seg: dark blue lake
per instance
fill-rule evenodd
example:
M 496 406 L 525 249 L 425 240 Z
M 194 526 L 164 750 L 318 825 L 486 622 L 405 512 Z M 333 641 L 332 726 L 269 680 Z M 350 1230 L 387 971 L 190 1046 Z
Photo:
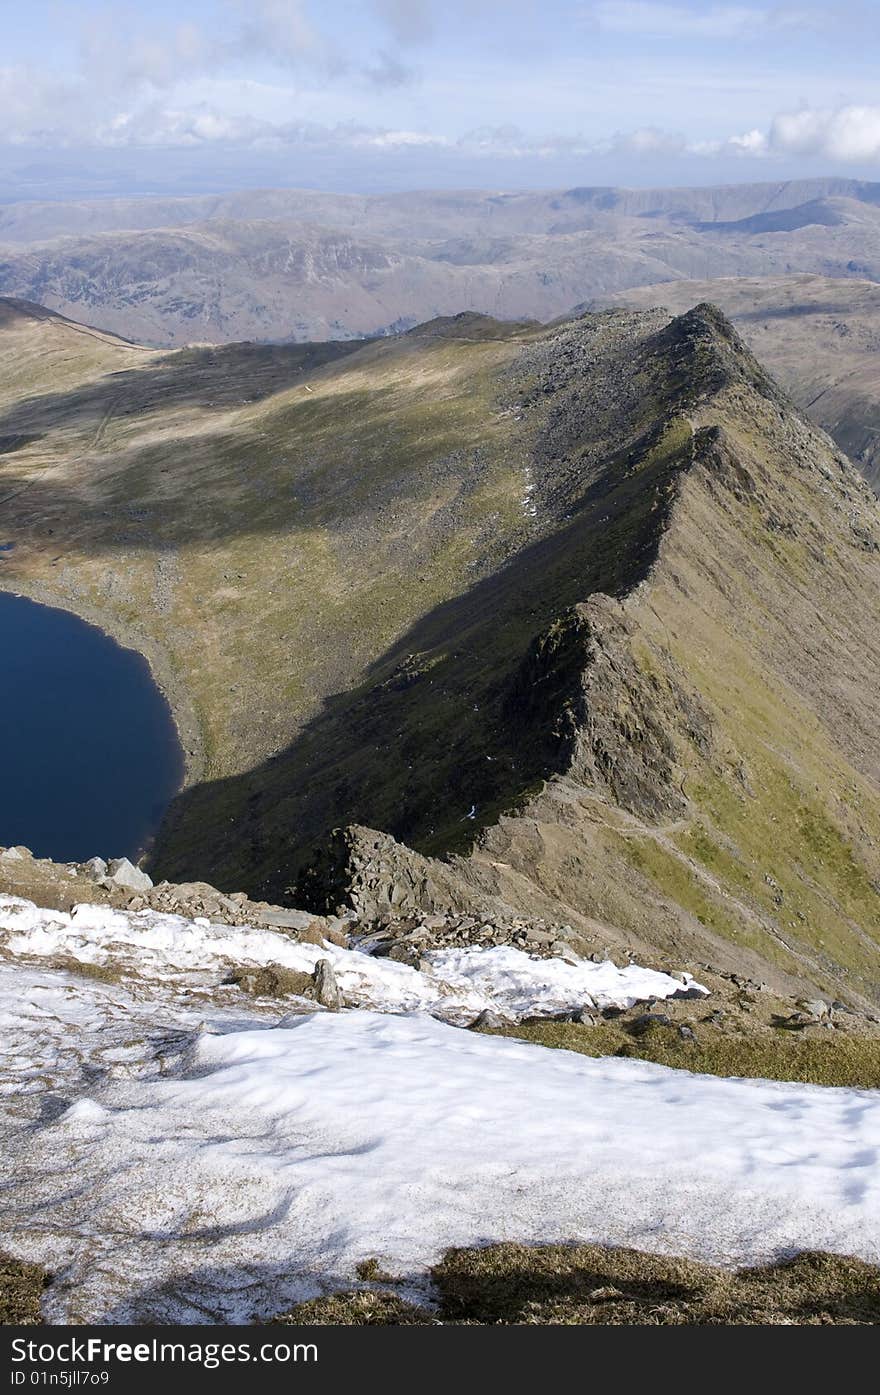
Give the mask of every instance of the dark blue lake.
M 26 845 L 37 855 L 62 861 L 83 860 L 93 855 L 135 857 L 147 846 L 183 777 L 183 757 L 168 703 L 154 682 L 146 660 L 70 613 L 0 592 L 0 845 Z

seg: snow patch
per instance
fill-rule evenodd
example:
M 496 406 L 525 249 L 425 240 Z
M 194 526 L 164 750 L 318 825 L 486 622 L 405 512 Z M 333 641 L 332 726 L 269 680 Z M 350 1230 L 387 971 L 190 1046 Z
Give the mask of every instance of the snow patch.
M 3 1247 L 52 1266 L 59 1276 L 45 1297 L 51 1321 L 251 1321 L 330 1287 L 351 1285 L 356 1263 L 374 1255 L 413 1286 L 447 1246 L 500 1241 L 602 1241 L 738 1264 L 761 1261 L 794 1249 L 815 1247 L 880 1260 L 880 1097 L 873 1092 L 700 1077 L 633 1060 L 597 1059 L 462 1031 L 425 1016 L 351 1012 L 305 1014 L 288 1027 L 192 1036 L 171 1072 L 108 1083 L 80 1082 L 80 1103 L 10 1136 Z
M 0 943 L 10 955 L 49 958 L 60 956 L 89 964 L 114 966 L 143 978 L 172 982 L 188 974 L 195 983 L 234 967 L 258 967 L 272 963 L 310 974 L 320 958 L 330 959 L 347 1004 L 387 1012 L 423 1011 L 457 1024 L 469 1023 L 485 1009 L 499 1009 L 514 1021 L 529 1015 L 550 1016 L 599 1005 L 625 1008 L 646 997 L 665 999 L 682 990 L 684 984 L 671 976 L 635 966 L 620 969 L 610 962 L 600 964 L 536 958 L 511 947 L 435 951 L 425 955 L 425 970 L 330 944 L 303 944 L 277 931 L 222 925 L 152 911 L 126 912 L 104 906 L 78 905 L 70 914 L 42 909 L 21 898 L 0 896 Z M 687 987 L 700 987 L 688 979 Z

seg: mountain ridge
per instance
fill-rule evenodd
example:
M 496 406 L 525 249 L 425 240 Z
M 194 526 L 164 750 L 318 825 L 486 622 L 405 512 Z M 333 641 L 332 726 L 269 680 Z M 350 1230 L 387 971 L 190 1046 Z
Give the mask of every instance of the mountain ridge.
M 423 910 L 440 900 L 571 925 L 600 949 L 705 961 L 809 981 L 835 996 L 877 999 L 880 763 L 873 703 L 880 676 L 874 619 L 880 599 L 879 505 L 847 459 L 795 410 L 719 311 L 706 305 L 670 321 L 666 312 L 605 311 L 544 327 L 461 314 L 373 343 L 158 352 L 86 339 L 48 319 L 24 322 L 0 339 L 0 435 L 14 431 L 19 445 L 1 457 L 13 551 L 3 555 L 0 583 L 99 616 L 161 656 L 177 718 L 189 711 L 204 754 L 167 819 L 152 855 L 155 874 L 317 907 L 349 893 L 380 917 Z M 33 381 L 49 335 L 65 335 L 66 388 Z M 351 827 L 341 852 L 332 830 Z

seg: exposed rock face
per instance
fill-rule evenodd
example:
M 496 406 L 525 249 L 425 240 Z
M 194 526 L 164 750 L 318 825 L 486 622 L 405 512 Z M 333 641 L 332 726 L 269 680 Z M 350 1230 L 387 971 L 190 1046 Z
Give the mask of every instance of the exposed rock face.
M 654 502 L 660 523 L 645 570 L 615 596 L 595 594 L 570 607 L 535 638 L 514 674 L 502 702 L 503 738 L 486 752 L 500 755 L 513 733 L 527 771 L 529 744 L 548 753 L 547 782 L 479 832 L 471 851 L 439 861 L 357 826 L 340 836 L 335 895 L 343 888 L 362 914 L 386 915 L 453 907 L 568 920 L 576 932 L 645 953 L 685 948 L 727 968 L 814 982 L 826 992 L 875 999 L 880 995 L 880 738 L 873 695 L 880 683 L 880 649 L 875 620 L 880 604 L 880 510 L 863 481 L 827 440 L 798 417 L 715 311 L 698 309 L 666 336 L 660 373 L 676 382 L 686 437 Z

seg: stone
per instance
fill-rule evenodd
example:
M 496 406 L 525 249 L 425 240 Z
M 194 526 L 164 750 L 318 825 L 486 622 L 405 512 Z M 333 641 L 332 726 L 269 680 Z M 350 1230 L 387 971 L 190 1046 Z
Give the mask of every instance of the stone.
M 527 929 L 517 929 L 512 934 L 512 938 L 536 944 L 550 946 L 556 941 L 557 936 L 546 931 L 531 927 Z
M 296 909 L 280 908 L 271 908 L 254 914 L 252 918 L 257 924 L 270 928 L 301 930 L 307 929 L 315 919 L 313 915 Z
M 482 1029 L 502 1029 L 513 1025 L 510 1019 L 489 1008 L 483 1010 L 471 1024 L 471 1028 Z
M 673 977 L 679 978 L 683 986 L 669 996 L 675 1000 L 693 1000 L 703 998 L 707 996 L 704 989 L 696 986 L 689 975 L 685 976 L 676 975 Z
M 572 1020 L 577 1023 L 587 1026 L 598 1026 L 601 1020 L 598 1014 L 593 1007 L 586 1006 L 579 1011 L 573 1014 Z
M 696 1039 L 696 1035 L 691 1027 L 686 1024 L 679 1025 L 678 1034 L 681 1039 L 694 1042 Z
M 396 943 L 391 946 L 386 957 L 394 961 L 417 969 L 421 956 L 416 946 L 403 943 Z
M 571 947 L 571 946 L 562 940 L 556 939 L 550 946 L 550 953 L 552 957 L 561 959 L 565 962 L 572 965 L 577 965 L 581 962 L 580 958 Z
M 315 965 L 312 976 L 313 984 L 313 996 L 318 1003 L 332 1011 L 338 1011 L 343 1005 L 343 997 L 338 985 L 330 959 L 319 959 Z
M 89 859 L 81 865 L 81 870 L 83 874 L 97 881 L 99 881 L 107 875 L 108 867 L 107 863 L 103 858 L 95 856 Z
M 797 1011 L 785 1017 L 778 1017 L 774 1018 L 774 1025 L 791 1030 L 802 1030 L 816 1024 L 816 1019 L 810 1015 L 801 1011 Z
M 107 876 L 103 880 L 104 885 L 110 884 L 111 888 L 120 888 L 137 892 L 144 892 L 153 889 L 152 879 L 137 867 L 127 858 L 112 859 L 108 866 Z
M 797 1006 L 802 1012 L 815 1019 L 820 1020 L 829 1015 L 829 1006 L 824 1000 L 818 999 L 810 999 L 802 998 L 797 1000 Z
M 10 847 L 3 850 L 0 856 L 4 861 L 21 861 L 25 860 L 25 855 L 26 851 L 18 847 Z

